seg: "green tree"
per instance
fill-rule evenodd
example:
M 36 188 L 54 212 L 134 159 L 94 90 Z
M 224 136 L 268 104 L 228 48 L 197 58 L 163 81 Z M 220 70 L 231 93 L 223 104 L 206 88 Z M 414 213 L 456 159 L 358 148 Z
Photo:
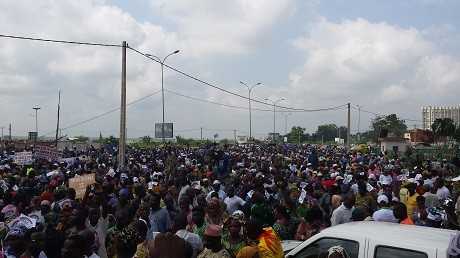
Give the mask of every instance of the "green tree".
M 324 140 L 324 142 L 333 141 L 336 136 L 337 138 L 338 133 L 338 129 L 337 125 L 333 124 L 326 124 L 322 125 L 319 125 L 317 130 L 316 133 L 318 140 Z
M 305 139 L 305 128 L 303 128 L 299 126 L 295 126 L 291 128 L 291 131 L 285 136 L 288 138 L 288 142 L 291 143 L 302 143 Z
M 372 122 L 372 128 L 374 132 L 374 140 L 378 141 L 377 140 L 381 134 L 384 137 L 389 134 L 392 134 L 401 138 L 406 131 L 407 127 L 404 120 L 399 119 L 396 114 L 389 114 L 391 115 L 383 116 L 377 116 Z
M 453 136 L 454 139 L 458 142 L 460 142 L 460 125 L 456 127 L 455 132 Z
M 454 123 L 452 119 L 448 118 L 439 118 L 441 119 L 436 119 L 433 123 L 431 127 L 436 139 L 438 139 L 442 138 L 446 141 L 448 137 L 450 137 L 454 136 L 456 132 L 456 128 Z

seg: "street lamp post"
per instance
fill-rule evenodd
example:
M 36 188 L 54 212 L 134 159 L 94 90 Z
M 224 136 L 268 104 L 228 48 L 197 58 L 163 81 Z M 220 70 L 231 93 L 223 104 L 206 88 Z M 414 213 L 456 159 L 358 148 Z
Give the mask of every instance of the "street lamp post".
M 272 138 L 274 143 L 275 142 L 276 126 L 276 104 L 281 101 L 285 100 L 285 98 L 280 98 L 275 101 L 271 100 L 267 98 L 264 99 L 267 101 L 269 101 L 273 103 L 273 133 Z
M 38 137 L 38 110 L 42 109 L 41 108 L 37 106 L 32 108 L 35 110 L 35 131 L 36 135 L 35 140 L 36 141 Z
M 249 86 L 244 82 L 241 81 L 239 82 L 248 88 L 248 96 L 249 114 L 249 139 L 251 142 L 252 138 L 252 118 L 251 101 L 251 93 L 253 89 L 257 86 L 261 85 L 262 83 L 259 82 L 251 86 Z
M 163 60 L 161 59 L 157 56 L 149 54 L 146 54 L 147 56 L 152 57 L 157 59 L 157 60 L 161 65 L 161 82 L 162 100 L 162 141 L 164 144 L 165 140 L 164 130 L 165 118 L 165 113 L 164 94 L 164 65 L 167 58 L 172 55 L 176 54 L 180 52 L 180 50 L 177 50 L 173 52 L 164 57 Z

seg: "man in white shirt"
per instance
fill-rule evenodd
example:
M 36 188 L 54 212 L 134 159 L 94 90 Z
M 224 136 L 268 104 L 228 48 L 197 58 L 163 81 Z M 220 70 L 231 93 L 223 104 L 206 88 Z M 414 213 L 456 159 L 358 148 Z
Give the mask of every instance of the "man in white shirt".
M 175 234 L 179 237 L 183 239 L 191 245 L 193 249 L 193 257 L 197 257 L 197 256 L 203 249 L 203 243 L 200 237 L 196 234 L 190 232 L 186 230 L 187 222 L 187 215 L 182 213 L 179 213 L 174 220 L 174 224 L 173 228 L 176 232 Z
M 213 193 L 216 192 L 218 194 L 218 198 L 223 201 L 227 196 L 225 192 L 221 189 L 221 182 L 218 180 L 214 180 L 213 185 L 212 184 L 213 191 L 210 191 L 206 197 L 206 200 L 209 202 Z
M 333 211 L 331 218 L 331 226 L 333 226 L 345 223 L 351 222 L 351 217 L 355 202 L 355 196 L 351 193 L 346 195 L 343 202 L 338 208 Z
M 379 210 L 375 211 L 372 217 L 374 221 L 389 222 L 397 223 L 398 221 L 394 216 L 393 210 L 390 208 L 389 201 L 388 197 L 384 194 L 378 195 L 377 202 L 380 208 Z
M 238 196 L 235 196 L 234 193 L 234 189 L 233 187 L 229 187 L 227 191 L 228 196 L 224 199 L 224 203 L 226 204 L 228 214 L 233 214 L 234 211 L 238 210 L 243 206 L 244 206 L 246 202 Z
M 437 189 L 436 194 L 441 202 L 444 200 L 449 198 L 450 196 L 450 192 L 448 188 L 444 185 L 444 183 L 443 179 L 439 178 L 435 181 L 435 185 L 436 189 Z

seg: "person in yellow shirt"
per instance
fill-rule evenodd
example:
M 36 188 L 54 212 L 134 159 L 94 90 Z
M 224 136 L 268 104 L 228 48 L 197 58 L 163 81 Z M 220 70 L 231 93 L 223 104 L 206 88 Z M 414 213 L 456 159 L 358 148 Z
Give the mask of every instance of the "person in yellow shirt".
M 246 229 L 245 227 L 247 237 L 251 240 L 255 240 L 257 244 L 258 253 L 259 257 L 270 258 L 283 258 L 284 256 L 283 251 L 280 240 L 274 230 L 270 227 L 263 228 L 261 224 L 255 220 L 252 219 L 246 223 Z M 247 257 L 239 254 L 243 251 L 247 249 L 243 248 L 237 256 L 238 257 Z
M 407 184 L 406 189 L 407 187 L 408 193 L 408 197 L 406 202 L 407 212 L 408 216 L 412 218 L 413 214 L 417 207 L 417 198 L 419 195 L 416 191 L 416 184 L 411 182 L 412 183 Z

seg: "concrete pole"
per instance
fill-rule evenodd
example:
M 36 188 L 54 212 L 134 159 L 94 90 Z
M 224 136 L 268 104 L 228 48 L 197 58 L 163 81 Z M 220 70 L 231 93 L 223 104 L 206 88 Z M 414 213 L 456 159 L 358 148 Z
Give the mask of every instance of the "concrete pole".
M 61 95 L 61 91 L 59 90 L 58 94 L 58 98 L 57 115 L 57 125 L 55 135 L 55 144 L 57 148 L 58 145 L 58 135 L 59 131 L 60 115 L 60 107 Z
M 347 114 L 348 112 L 347 121 L 347 134 L 346 145 L 349 150 L 350 148 L 350 135 L 351 119 L 351 113 L 350 111 L 351 105 L 349 102 L 347 105 Z
M 275 140 L 276 124 L 276 102 L 274 102 L 273 107 L 273 141 L 275 144 Z
M 126 41 L 122 41 L 122 67 L 121 90 L 121 98 L 120 121 L 120 134 L 119 138 L 118 159 L 118 168 L 125 168 L 125 162 L 126 140 L 126 49 L 127 45 Z

